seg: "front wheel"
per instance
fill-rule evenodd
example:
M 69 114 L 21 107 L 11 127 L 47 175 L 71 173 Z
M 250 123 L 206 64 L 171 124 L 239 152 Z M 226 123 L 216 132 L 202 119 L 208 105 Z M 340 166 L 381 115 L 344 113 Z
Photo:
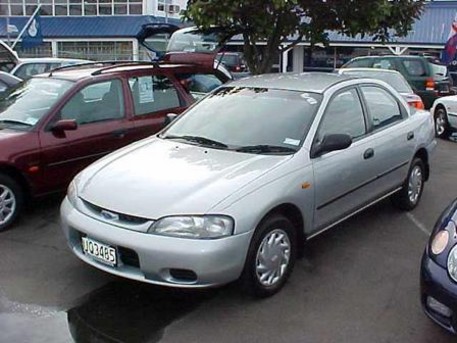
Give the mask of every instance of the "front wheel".
M 0 174 L 0 232 L 8 228 L 15 220 L 19 214 L 22 209 L 23 201 L 23 193 L 21 188 L 16 181 L 7 175 Z
M 266 297 L 271 296 L 278 292 L 285 284 L 293 268 L 296 258 L 297 247 L 295 226 L 285 217 L 281 215 L 273 215 L 262 222 L 256 231 L 252 239 L 245 263 L 245 266 L 241 277 L 241 281 L 244 289 L 247 293 L 256 297 Z
M 435 112 L 434 118 L 435 124 L 435 133 L 436 137 L 442 138 L 444 139 L 448 138 L 450 134 L 450 130 L 449 125 L 447 118 L 446 111 L 444 108 L 438 108 Z
M 409 170 L 408 176 L 401 189 L 398 193 L 394 194 L 392 198 L 394 205 L 402 210 L 409 211 L 415 208 L 418 204 L 422 195 L 423 190 L 425 181 L 425 169 L 424 162 L 419 158 L 414 158 Z

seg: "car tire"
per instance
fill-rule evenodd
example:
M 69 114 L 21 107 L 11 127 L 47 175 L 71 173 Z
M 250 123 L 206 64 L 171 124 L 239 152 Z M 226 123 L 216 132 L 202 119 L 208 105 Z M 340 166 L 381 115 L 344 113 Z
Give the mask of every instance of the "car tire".
M 285 284 L 293 269 L 297 254 L 296 229 L 289 219 L 281 215 L 272 215 L 263 220 L 254 233 L 248 252 L 243 272 L 240 279 L 242 287 L 246 293 L 252 296 L 262 298 L 271 296 L 278 292 Z
M 446 110 L 444 108 L 440 107 L 439 108 L 435 110 L 434 116 L 435 130 L 435 136 L 444 139 L 448 138 L 450 135 L 450 127 L 448 122 Z
M 418 204 L 421 198 L 424 186 L 425 180 L 425 167 L 424 163 L 421 159 L 416 157 L 413 160 L 409 169 L 408 176 L 403 185 L 400 191 L 396 193 L 392 196 L 392 200 L 395 206 L 404 211 L 409 211 L 415 208 Z
M 0 174 L 0 232 L 5 230 L 11 226 L 17 218 L 21 211 L 23 206 L 24 195 L 23 191 L 21 187 L 14 179 L 9 176 L 4 174 Z

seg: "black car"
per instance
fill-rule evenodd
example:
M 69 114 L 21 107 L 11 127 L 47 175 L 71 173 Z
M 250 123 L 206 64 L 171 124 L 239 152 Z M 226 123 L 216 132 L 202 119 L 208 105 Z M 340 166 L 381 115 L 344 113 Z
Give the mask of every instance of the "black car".
M 435 322 L 452 333 L 457 334 L 457 228 L 457 198 L 451 204 L 441 215 L 436 224 L 422 258 L 421 271 L 421 300 L 424 311 Z

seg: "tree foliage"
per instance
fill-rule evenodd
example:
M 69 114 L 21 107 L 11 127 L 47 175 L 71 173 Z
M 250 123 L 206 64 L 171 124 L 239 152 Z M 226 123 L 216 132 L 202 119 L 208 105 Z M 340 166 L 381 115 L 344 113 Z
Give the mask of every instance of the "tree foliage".
M 309 41 L 313 46 L 317 43 L 327 43 L 327 31 L 335 31 L 354 38 L 357 34 L 373 36 L 374 40 L 388 41 L 396 36 L 405 36 L 411 28 L 415 19 L 419 18 L 424 4 L 423 0 L 416 1 L 412 0 L 188 0 L 188 6 L 183 15 L 184 19 L 192 21 L 197 27 L 204 30 L 218 25 L 223 31 L 225 39 L 230 39 L 233 35 L 240 34 L 244 42 L 244 53 L 248 66 L 253 73 L 257 74 L 269 71 L 278 53 L 287 49 L 303 40 Z

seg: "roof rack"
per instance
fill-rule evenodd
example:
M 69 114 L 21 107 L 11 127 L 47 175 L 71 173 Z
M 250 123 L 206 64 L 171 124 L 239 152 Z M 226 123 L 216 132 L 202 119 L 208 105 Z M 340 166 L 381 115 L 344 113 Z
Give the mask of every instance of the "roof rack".
M 115 63 L 102 68 L 95 71 L 91 73 L 92 76 L 99 75 L 105 71 L 113 69 L 120 67 L 136 66 L 143 65 L 148 66 L 146 65 L 152 66 L 159 67 L 159 63 L 158 62 L 146 61 L 131 61 L 125 62 L 125 61 L 122 63 Z
M 116 67 L 120 65 L 153 65 L 157 64 L 156 62 L 144 61 L 119 60 L 107 60 L 105 61 L 85 62 L 57 67 L 53 69 L 49 72 L 48 77 L 52 76 L 54 72 L 71 69 L 86 68 L 93 66 L 98 66 L 102 67 L 106 66 L 106 67 L 96 71 L 91 75 L 96 75 L 101 74 L 96 72 Z

